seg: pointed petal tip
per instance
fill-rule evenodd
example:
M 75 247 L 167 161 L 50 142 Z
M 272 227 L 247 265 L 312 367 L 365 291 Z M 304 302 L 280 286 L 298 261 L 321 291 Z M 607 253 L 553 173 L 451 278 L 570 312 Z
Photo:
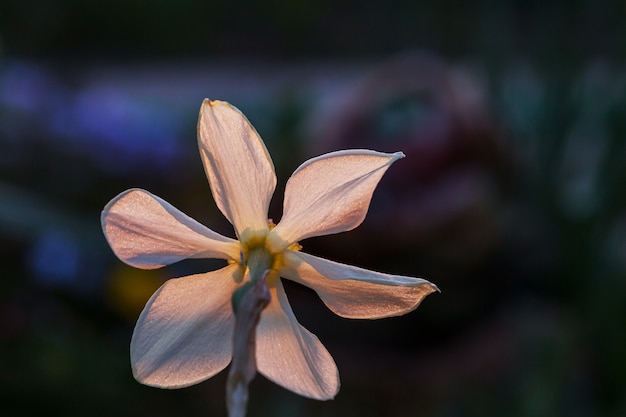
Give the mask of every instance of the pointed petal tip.
M 204 98 L 201 107 L 200 112 L 201 114 L 203 110 L 208 107 L 215 107 L 222 106 L 229 107 L 236 110 L 240 113 L 241 113 L 241 111 L 230 103 L 226 101 L 220 100 L 213 100 L 209 98 Z
M 219 100 L 212 100 L 209 98 L 205 98 L 202 103 L 203 105 L 214 106 L 219 105 L 226 102 Z
M 336 390 L 332 392 L 321 394 L 310 395 L 308 394 L 299 394 L 299 395 L 319 401 L 329 401 L 334 400 L 340 389 L 340 385 L 337 385 Z
M 205 98 L 202 102 L 199 113 L 199 122 L 203 117 L 206 112 L 213 112 L 216 107 L 225 106 L 230 107 L 234 107 L 229 103 L 224 101 L 218 100 L 212 100 L 209 98 Z
M 199 122 L 202 118 L 204 113 L 211 110 L 212 107 L 214 107 L 220 103 L 219 101 L 208 99 L 210 98 L 205 98 L 202 102 L 199 113 Z
M 334 390 L 327 393 L 323 396 L 319 398 L 318 399 L 318 400 L 323 401 L 327 401 L 334 400 L 334 399 L 339 392 L 341 387 L 341 382 L 339 378 L 339 374 L 337 369 L 337 374 L 336 378 L 337 380 L 337 384 Z
M 421 286 L 425 286 L 429 288 L 430 288 L 430 290 L 426 295 L 437 292 L 441 294 L 441 291 L 439 287 L 435 284 L 423 278 L 417 278 L 421 281 L 423 281 L 418 285 Z
M 393 154 L 394 157 L 393 158 L 394 161 L 400 159 L 404 158 L 406 156 L 402 151 L 398 151 Z

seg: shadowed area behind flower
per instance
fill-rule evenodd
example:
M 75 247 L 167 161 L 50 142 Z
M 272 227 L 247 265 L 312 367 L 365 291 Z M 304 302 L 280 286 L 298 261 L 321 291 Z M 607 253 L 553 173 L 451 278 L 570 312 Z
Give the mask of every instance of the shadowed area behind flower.
M 285 286 L 298 321 L 323 340 L 341 372 L 342 391 L 333 402 L 319 403 L 293 395 L 257 376 L 251 387 L 250 415 L 442 416 L 447 415 L 621 415 L 624 410 L 626 265 L 625 172 L 626 97 L 621 66 L 597 59 L 571 68 L 567 76 L 530 62 L 514 60 L 489 74 L 420 54 L 393 60 L 353 66 L 308 65 L 280 70 L 257 65 L 252 75 L 236 66 L 240 78 L 232 75 L 227 64 L 190 69 L 118 68 L 75 68 L 80 82 L 68 83 L 62 72 L 36 62 L 6 60 L 0 69 L 0 254 L 1 384 L 6 415 L 93 415 L 224 415 L 224 373 L 196 387 L 174 392 L 144 388 L 133 380 L 128 367 L 128 342 L 136 316 L 156 286 L 167 278 L 217 269 L 224 263 L 192 260 L 144 276 L 118 264 L 102 239 L 97 221 L 102 205 L 121 190 L 137 186 L 156 192 L 196 219 L 230 237 L 233 231 L 212 203 L 195 145 L 196 108 L 204 96 L 227 99 L 240 105 L 266 141 L 282 184 L 301 161 L 326 151 L 357 146 L 406 153 L 382 179 L 364 225 L 350 233 L 302 241 L 306 251 L 335 260 L 383 271 L 422 276 L 437 283 L 443 294 L 423 302 L 419 313 L 380 321 L 349 321 L 335 317 L 312 291 L 288 282 Z M 271 203 L 270 218 L 280 219 L 281 188 Z

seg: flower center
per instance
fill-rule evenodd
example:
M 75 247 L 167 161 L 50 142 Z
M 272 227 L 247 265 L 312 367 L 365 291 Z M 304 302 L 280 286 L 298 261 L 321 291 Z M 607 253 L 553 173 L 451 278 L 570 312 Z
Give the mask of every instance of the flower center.
M 275 226 L 272 220 L 268 219 L 270 233 L 266 232 L 262 232 L 243 234 L 240 239 L 241 246 L 239 263 L 245 268 L 247 268 L 250 278 L 254 282 L 262 279 L 266 271 L 270 271 L 266 278 L 268 286 L 272 286 L 272 281 L 278 279 L 278 272 L 284 265 L 283 253 L 287 250 L 292 250 L 299 251 L 302 247 L 297 242 L 290 245 L 287 248 L 277 251 L 273 248 L 268 237 Z

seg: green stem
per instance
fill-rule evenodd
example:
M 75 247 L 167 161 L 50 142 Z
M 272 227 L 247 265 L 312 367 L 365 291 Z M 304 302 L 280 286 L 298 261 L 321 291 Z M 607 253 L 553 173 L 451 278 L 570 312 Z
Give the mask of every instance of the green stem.
M 247 288 L 235 306 L 235 324 L 233 344 L 233 358 L 230 369 L 226 389 L 227 393 L 226 400 L 229 417 L 245 417 L 248 399 L 248 386 L 256 374 L 255 345 L 256 330 L 262 311 L 270 303 L 270 292 L 264 280 L 269 272 L 269 268 L 263 269 L 256 280 L 252 274 L 254 270 L 251 265 L 250 270 L 252 285 Z M 255 267 L 263 261 L 260 256 L 258 260 L 253 259 Z
M 264 280 L 268 270 L 271 269 L 273 258 L 271 254 L 263 247 L 257 247 L 250 250 L 248 254 L 247 262 L 248 270 L 249 268 L 250 277 L 253 282 L 256 282 L 260 280 Z

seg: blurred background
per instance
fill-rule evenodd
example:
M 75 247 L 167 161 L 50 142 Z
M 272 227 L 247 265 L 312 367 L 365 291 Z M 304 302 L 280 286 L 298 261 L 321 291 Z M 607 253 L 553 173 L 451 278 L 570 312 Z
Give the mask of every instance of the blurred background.
M 216 2 L 208 0 L 151 1 L 1 0 L 0 11 L 0 413 L 5 416 L 224 416 L 225 372 L 197 386 L 173 392 L 145 387 L 132 380 L 128 351 L 133 325 L 147 298 L 165 279 L 219 267 L 214 261 L 187 261 L 150 273 L 127 267 L 115 258 L 103 238 L 98 217 L 105 203 L 130 186 L 148 189 L 215 230 L 232 237 L 232 229 L 213 204 L 196 147 L 195 127 L 200 103 L 206 97 L 230 101 L 246 114 L 265 140 L 277 170 L 279 187 L 269 214 L 279 220 L 283 186 L 293 169 L 310 157 L 341 148 L 370 148 L 382 151 L 403 151 L 407 157 L 392 166 L 379 186 L 364 225 L 349 233 L 301 242 L 307 252 L 381 271 L 426 277 L 443 290 L 428 297 L 417 311 L 402 317 L 377 321 L 344 320 L 329 312 L 311 290 L 293 284 L 286 287 L 296 315 L 334 354 L 343 386 L 335 401 L 319 402 L 299 397 L 257 376 L 251 387 L 249 416 L 626 416 L 626 71 L 626 3 L 617 0 L 479 1 L 316 1 Z

